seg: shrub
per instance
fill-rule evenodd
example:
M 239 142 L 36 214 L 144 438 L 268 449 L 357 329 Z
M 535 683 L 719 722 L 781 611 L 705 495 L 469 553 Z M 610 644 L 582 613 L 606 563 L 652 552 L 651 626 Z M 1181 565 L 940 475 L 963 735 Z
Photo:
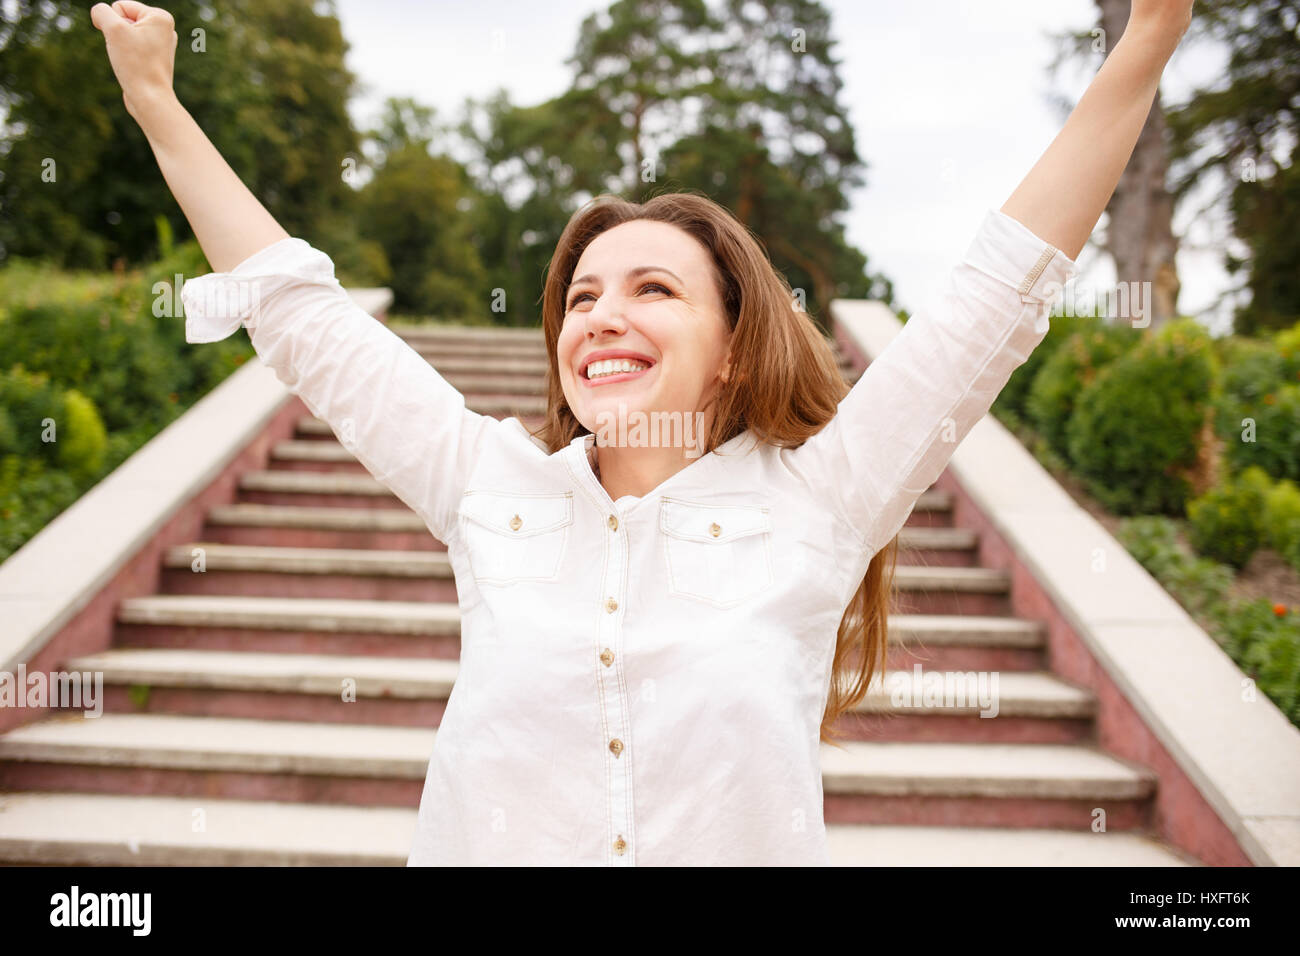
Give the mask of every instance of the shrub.
M 995 399 L 991 410 L 1014 421 L 1026 420 L 1028 415 L 1027 404 L 1031 388 L 1040 370 L 1063 344 L 1076 332 L 1098 328 L 1104 326 L 1104 320 L 1095 316 L 1048 315 L 1049 328 L 1042 341 L 1032 350 L 1024 363 L 1015 369 L 1005 386 Z
M 1268 475 L 1257 466 L 1247 469 L 1234 480 L 1227 480 L 1188 504 L 1189 537 L 1196 552 L 1239 569 L 1244 568 L 1257 549 L 1266 544 L 1266 498 L 1273 484 Z
M 1237 603 L 1222 621 L 1221 642 L 1225 650 L 1244 672 L 1253 678 L 1262 693 L 1275 703 L 1294 724 L 1300 725 L 1300 610 L 1277 606 L 1265 599 Z
M 68 472 L 49 469 L 38 459 L 7 455 L 0 458 L 0 561 L 2 561 L 77 499 L 82 490 Z
M 64 418 L 57 433 L 58 458 L 61 465 L 80 483 L 90 481 L 98 477 L 107 452 L 107 434 L 93 402 L 76 390 L 68 390 L 64 395 Z
M 1026 409 L 1029 419 L 1056 454 L 1068 460 L 1067 427 L 1081 390 L 1092 383 L 1099 371 L 1139 342 L 1139 335 L 1127 326 L 1100 324 L 1094 328 L 1080 329 L 1068 337 L 1042 365 L 1030 388 Z
M 1283 559 L 1295 569 L 1300 572 L 1300 487 L 1289 481 L 1278 481 L 1266 496 L 1264 525 L 1268 544 L 1281 555 Z
M 1207 631 L 1243 671 L 1254 679 L 1260 691 L 1277 705 L 1295 725 L 1300 726 L 1300 614 L 1297 609 L 1276 605 L 1263 599 L 1245 602 L 1226 600 L 1226 592 L 1234 576 L 1227 566 L 1186 554 L 1177 544 L 1174 522 L 1166 518 L 1146 517 L 1125 520 L 1120 527 L 1118 538 L 1141 564 L 1192 614 L 1202 617 Z
M 1127 515 L 1148 513 L 1183 514 L 1190 487 L 1187 475 L 1196 466 L 1202 429 L 1206 421 L 1216 379 L 1216 366 L 1208 333 L 1192 319 L 1177 319 L 1100 370 L 1093 382 L 1082 390 L 1066 429 L 1069 457 L 1091 494 L 1114 512 Z
M 1221 348 L 1223 367 L 1220 396 L 1215 405 L 1215 432 L 1223 443 L 1225 463 L 1235 472 L 1256 465 L 1274 477 L 1300 481 L 1300 340 L 1300 328 L 1281 331 L 1272 339 L 1250 339 L 1235 337 L 1224 342 Z

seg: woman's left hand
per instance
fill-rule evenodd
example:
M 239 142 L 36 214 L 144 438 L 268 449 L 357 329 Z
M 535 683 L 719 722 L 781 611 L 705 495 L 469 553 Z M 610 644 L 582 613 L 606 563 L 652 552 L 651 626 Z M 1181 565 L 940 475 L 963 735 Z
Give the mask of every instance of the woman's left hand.
M 1136 32 L 1167 44 L 1171 50 L 1178 45 L 1191 23 L 1194 0 L 1132 0 L 1130 16 L 1125 33 Z

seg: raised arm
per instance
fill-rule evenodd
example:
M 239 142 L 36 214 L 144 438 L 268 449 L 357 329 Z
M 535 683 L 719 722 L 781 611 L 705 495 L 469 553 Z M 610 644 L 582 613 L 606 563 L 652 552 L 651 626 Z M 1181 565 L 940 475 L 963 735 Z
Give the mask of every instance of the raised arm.
M 103 33 L 111 66 L 122 88 L 126 108 L 145 134 L 168 186 L 187 219 L 210 265 L 217 272 L 227 272 L 254 254 L 289 235 L 242 182 L 175 96 L 172 79 L 177 36 L 170 12 L 131 0 L 118 0 L 110 6 L 100 2 L 91 7 L 92 24 Z
M 1133 0 L 1128 25 L 1058 135 L 1000 210 L 1075 260 L 1105 209 L 1132 154 L 1151 109 L 1164 68 L 1190 23 L 1194 0 Z
M 1048 331 L 1047 315 L 1066 281 L 1078 273 L 1075 261 L 1116 187 L 1153 102 L 1159 77 L 1189 22 L 1192 0 L 1134 0 L 1129 26 L 1057 137 L 1000 210 L 988 210 L 962 261 L 937 278 L 924 303 L 854 385 L 827 426 L 784 458 L 815 494 L 835 505 L 845 526 L 856 531 L 867 557 L 882 548 L 900 531 L 920 495 L 939 477 L 957 448 Z M 853 322 L 854 303 L 836 303 L 839 320 Z
M 118 0 L 111 8 L 101 3 L 91 9 L 93 24 L 103 32 L 113 70 L 121 83 L 127 110 L 144 130 L 166 180 L 215 272 L 187 280 L 181 289 L 187 342 L 214 342 L 245 325 L 258 356 L 316 415 L 329 423 L 342 443 L 371 474 L 417 512 L 437 537 L 450 544 L 462 492 L 486 443 L 503 435 L 504 423 L 467 409 L 463 396 L 397 334 L 356 305 L 335 277 L 332 259 L 300 238 L 289 236 L 245 186 L 173 94 L 172 79 L 176 35 L 170 13 L 130 0 Z

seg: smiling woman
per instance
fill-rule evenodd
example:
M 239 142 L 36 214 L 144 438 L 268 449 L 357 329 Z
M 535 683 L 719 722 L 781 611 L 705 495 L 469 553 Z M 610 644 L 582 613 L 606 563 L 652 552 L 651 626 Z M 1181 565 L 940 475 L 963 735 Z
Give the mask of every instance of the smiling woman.
M 664 194 L 639 205 L 602 195 L 573 215 L 552 256 L 544 290 L 542 324 L 548 356 L 546 423 L 536 432 L 467 410 L 464 397 L 404 341 L 356 306 L 337 281 L 330 258 L 282 229 L 243 185 L 170 92 L 173 25 L 167 12 L 125 1 L 92 9 L 126 99 L 209 260 L 220 271 L 183 285 L 188 342 L 214 341 L 244 324 L 260 357 L 446 545 L 458 591 L 461 661 L 428 767 L 409 864 L 827 864 L 820 757 L 836 718 L 861 698 L 883 665 L 897 536 L 916 502 L 1047 330 L 1046 317 L 1134 146 L 1163 65 L 1186 24 L 1187 0 L 1138 0 L 1127 32 L 1062 132 L 1001 211 L 989 209 L 962 261 L 946 274 L 932 307 L 919 311 L 849 390 L 831 348 L 749 231 L 721 206 L 698 194 Z M 702 415 L 705 453 L 693 456 L 681 442 L 596 441 L 601 420 Z M 217 296 L 231 282 L 251 294 Z

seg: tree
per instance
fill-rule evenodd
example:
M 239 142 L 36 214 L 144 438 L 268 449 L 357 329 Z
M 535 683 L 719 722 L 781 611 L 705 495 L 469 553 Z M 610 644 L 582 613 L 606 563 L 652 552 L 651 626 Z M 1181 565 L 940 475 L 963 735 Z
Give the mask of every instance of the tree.
M 373 179 L 358 192 L 358 226 L 362 236 L 382 246 L 390 266 L 395 308 L 456 318 L 486 312 L 491 303 L 487 277 L 471 237 L 471 220 L 467 212 L 473 187 L 464 169 L 450 157 L 430 154 L 431 141 L 438 135 L 433 110 L 408 98 L 390 98 L 369 140 L 380 155 Z
M 5 173 L 0 185 L 0 244 L 5 254 L 47 258 L 66 266 L 103 267 L 116 258 L 138 263 L 157 254 L 156 214 L 163 210 L 180 240 L 190 235 L 142 132 L 126 111 L 99 33 L 90 25 L 85 6 L 65 0 L 11 0 L 13 16 L 0 23 L 0 103 L 8 113 L 0 141 Z M 350 191 L 342 179 L 346 160 L 357 155 L 359 140 L 345 109 L 356 80 L 343 64 L 346 46 L 331 5 L 304 0 L 228 0 L 219 4 L 190 0 L 173 0 L 167 5 L 178 26 L 175 85 L 179 98 L 241 178 L 290 233 L 312 238 L 346 210 Z
M 1300 176 L 1293 169 L 1293 152 L 1300 125 L 1300 4 L 1293 0 L 1199 0 L 1188 39 L 1192 42 L 1216 42 L 1228 50 L 1225 76 L 1211 88 L 1197 88 L 1185 104 L 1168 114 L 1172 156 L 1180 168 L 1174 180 L 1174 194 L 1180 197 L 1200 182 L 1216 182 L 1215 202 L 1224 200 L 1236 234 L 1250 251 L 1247 257 L 1224 256 L 1230 274 L 1245 274 L 1241 289 L 1250 292 L 1250 302 L 1235 315 L 1235 332 L 1255 334 L 1289 326 L 1300 317 L 1300 247 L 1295 224 L 1300 218 Z

